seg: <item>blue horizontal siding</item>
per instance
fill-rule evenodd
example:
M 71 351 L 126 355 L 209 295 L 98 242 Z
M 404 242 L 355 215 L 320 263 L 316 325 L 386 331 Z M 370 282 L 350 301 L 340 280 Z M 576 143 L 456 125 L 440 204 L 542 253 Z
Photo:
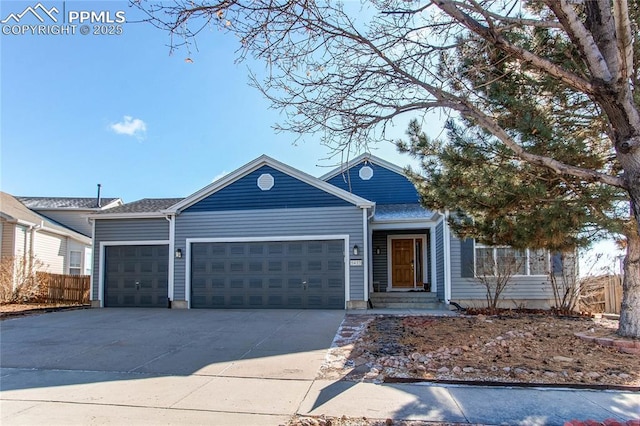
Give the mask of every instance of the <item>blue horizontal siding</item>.
M 217 211 L 295 208 L 330 207 L 350 206 L 351 204 L 344 200 L 277 170 L 269 166 L 262 166 L 260 168 L 187 208 L 184 212 L 194 212 Z M 257 179 L 264 173 L 270 173 L 274 179 L 274 186 L 268 191 L 261 190 L 257 185 Z
M 419 203 L 416 187 L 404 176 L 370 161 L 366 164 L 363 161 L 344 172 L 328 180 L 331 184 L 368 200 L 381 204 Z M 373 175 L 371 179 L 367 180 L 362 180 L 359 175 L 360 168 L 367 165 L 373 169 Z

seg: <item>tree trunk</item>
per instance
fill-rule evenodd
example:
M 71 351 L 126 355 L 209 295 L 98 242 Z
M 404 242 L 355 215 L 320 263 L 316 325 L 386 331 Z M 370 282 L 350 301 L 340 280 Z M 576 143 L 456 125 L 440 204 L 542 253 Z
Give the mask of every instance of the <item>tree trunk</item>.
M 627 251 L 624 263 L 623 293 L 618 332 L 620 336 L 640 338 L 640 237 L 637 232 L 632 232 L 627 235 Z

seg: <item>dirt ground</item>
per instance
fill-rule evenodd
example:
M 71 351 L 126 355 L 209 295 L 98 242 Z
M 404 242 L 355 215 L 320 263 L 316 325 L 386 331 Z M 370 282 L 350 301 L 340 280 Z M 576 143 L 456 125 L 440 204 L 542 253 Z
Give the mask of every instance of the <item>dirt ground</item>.
M 579 339 L 574 334 L 579 332 L 601 336 L 614 336 L 618 321 L 602 319 L 557 317 L 549 314 L 537 315 L 520 314 L 512 316 L 426 317 L 409 316 L 405 317 L 379 316 L 371 319 L 366 327 L 349 343 L 350 347 L 344 378 L 348 380 L 370 380 L 384 382 L 412 379 L 451 381 L 523 383 L 531 384 L 640 386 L 640 355 L 619 352 L 615 349 Z
M 51 304 L 53 303 L 12 303 L 10 304 L 4 304 L 0 305 L 0 319 L 12 316 L 35 313 L 41 313 L 64 309 L 73 309 L 87 306 L 88 305 L 83 305 L 63 303 Z

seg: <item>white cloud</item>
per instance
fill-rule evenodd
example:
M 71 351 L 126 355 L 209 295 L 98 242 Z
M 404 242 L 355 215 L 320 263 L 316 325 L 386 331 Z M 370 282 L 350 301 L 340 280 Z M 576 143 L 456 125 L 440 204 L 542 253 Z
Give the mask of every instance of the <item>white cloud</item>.
M 143 139 L 146 134 L 146 123 L 142 120 L 138 118 L 134 118 L 130 116 L 124 116 L 121 122 L 114 123 L 110 125 L 110 129 L 116 133 L 119 134 L 137 137 L 139 139 Z
M 222 172 L 215 176 L 212 180 L 212 182 L 214 182 L 220 179 L 228 174 L 228 172 L 226 171 L 222 171 Z

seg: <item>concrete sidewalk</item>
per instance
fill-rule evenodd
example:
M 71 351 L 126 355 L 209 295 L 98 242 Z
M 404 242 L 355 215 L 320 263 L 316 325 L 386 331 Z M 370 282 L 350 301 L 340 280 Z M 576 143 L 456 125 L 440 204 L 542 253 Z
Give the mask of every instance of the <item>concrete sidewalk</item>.
M 493 425 L 563 425 L 565 421 L 576 419 L 584 420 L 589 419 L 600 421 L 611 418 L 621 421 L 640 419 L 640 394 L 632 392 L 559 389 L 486 387 L 451 385 L 441 386 L 421 383 L 413 384 L 380 384 L 340 381 L 322 381 L 316 380 L 298 410 L 299 414 L 375 418 L 432 421 Z

